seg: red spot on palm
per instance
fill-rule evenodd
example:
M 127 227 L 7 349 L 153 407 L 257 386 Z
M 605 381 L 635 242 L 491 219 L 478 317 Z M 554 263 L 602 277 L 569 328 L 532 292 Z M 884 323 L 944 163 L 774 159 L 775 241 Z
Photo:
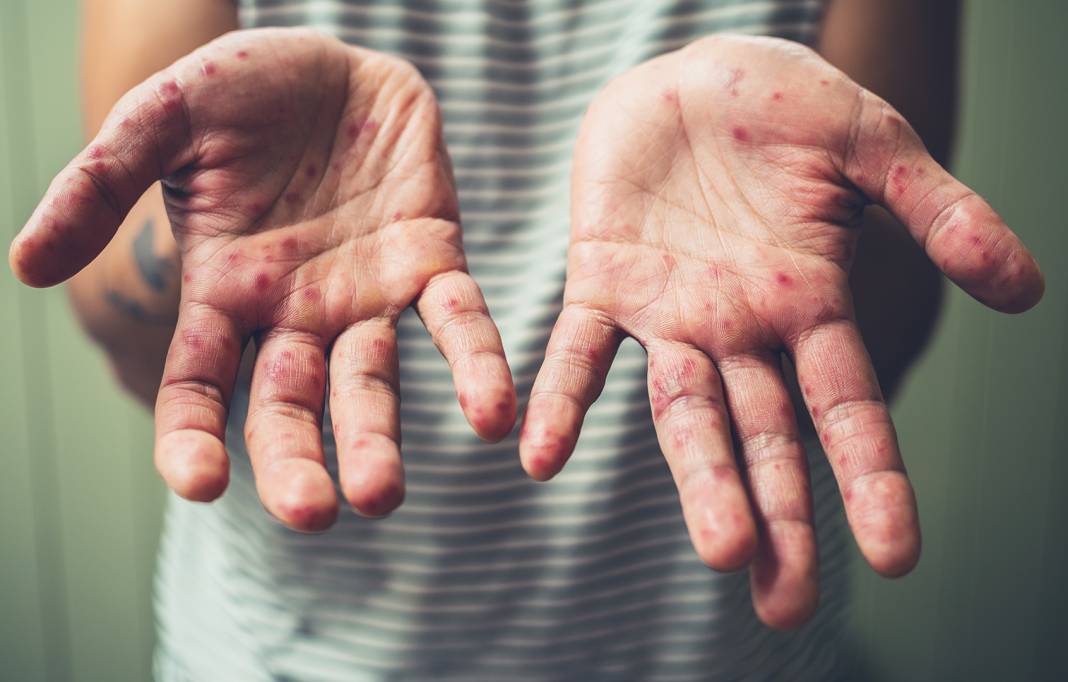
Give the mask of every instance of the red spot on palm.
M 282 248 L 285 252 L 289 254 L 293 254 L 297 249 L 298 243 L 295 237 L 286 237 L 282 242 Z
M 891 171 L 891 180 L 895 191 L 899 194 L 904 192 L 907 188 L 907 183 L 908 169 L 901 165 L 895 165 Z
M 826 79 L 822 79 L 819 81 L 820 85 L 825 87 L 830 85 L 830 81 Z
M 259 272 L 254 279 L 254 287 L 258 292 L 263 293 L 269 289 L 271 285 L 271 278 L 266 272 Z
M 794 283 L 794 279 L 785 273 L 780 272 L 775 275 L 776 282 L 780 285 L 786 287 L 791 287 Z
M 247 50 L 239 50 L 236 54 L 237 58 L 243 60 L 248 58 L 249 54 Z
M 317 166 L 313 164 L 309 164 L 305 169 L 305 174 L 306 178 L 311 179 L 315 178 L 318 172 Z
M 743 142 L 748 142 L 750 138 L 748 131 L 744 127 L 740 126 L 734 126 L 731 131 L 732 136 L 736 141 Z
M 292 192 L 287 192 L 284 196 L 284 198 L 287 203 L 294 204 L 298 203 L 303 199 L 299 193 L 291 191 Z
M 396 222 L 405 218 L 403 212 L 398 211 L 393 213 L 391 217 L 391 221 Z
M 316 287 L 307 287 L 302 290 L 302 295 L 305 300 L 311 302 L 318 301 L 320 298 L 320 290 Z
M 203 68 L 204 74 L 208 77 L 214 76 L 217 72 L 217 66 L 212 62 L 209 61 L 204 63 Z
M 784 97 L 784 93 L 778 91 L 773 93 L 771 97 L 773 101 L 779 102 L 783 101 Z

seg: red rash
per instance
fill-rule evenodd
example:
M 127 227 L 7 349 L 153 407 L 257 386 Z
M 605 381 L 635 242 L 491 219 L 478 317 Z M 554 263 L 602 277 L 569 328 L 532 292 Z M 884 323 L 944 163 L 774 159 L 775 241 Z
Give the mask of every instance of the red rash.
M 203 70 L 206 76 L 210 77 L 213 76 L 217 73 L 217 69 L 216 65 L 212 62 L 205 62 L 203 66 Z
M 907 169 L 903 166 L 897 165 L 892 168 L 891 177 L 894 189 L 898 194 L 902 193 L 906 190 L 907 186 L 906 178 L 907 174 Z
M 169 111 L 174 111 L 179 105 L 180 91 L 175 81 L 167 81 L 162 84 L 161 89 L 162 96 L 161 98 L 164 108 Z
M 87 154 L 89 158 L 94 159 L 98 159 L 102 158 L 105 154 L 105 150 L 102 146 L 94 145 L 87 150 Z
M 303 290 L 302 294 L 305 299 L 309 301 L 315 301 L 319 300 L 320 294 L 319 290 L 314 287 L 310 287 Z
M 775 277 L 777 283 L 785 287 L 789 287 L 793 285 L 793 279 L 788 275 L 784 273 L 777 273 Z
M 404 219 L 404 214 L 399 211 L 392 213 L 391 220 L 395 222 Z
M 391 348 L 389 343 L 381 339 L 377 339 L 373 342 L 372 347 L 373 351 L 376 356 L 381 357 L 386 356 L 390 352 Z
M 268 274 L 262 272 L 257 274 L 254 280 L 254 285 L 257 291 L 262 292 L 260 293 L 267 291 L 270 287 L 270 278 Z
M 821 79 L 820 81 L 820 85 L 825 87 L 830 85 L 830 81 L 826 79 Z
M 295 252 L 298 246 L 297 241 L 294 237 L 289 237 L 283 240 L 282 245 L 283 250 L 291 254 Z
M 248 58 L 249 54 L 246 50 L 241 50 L 236 53 L 237 58 L 242 60 Z
M 772 95 L 772 100 L 777 102 L 781 102 L 784 98 L 784 96 L 782 92 L 774 92 Z
M 305 170 L 305 176 L 309 179 L 313 179 L 317 174 L 317 167 L 314 165 L 308 165 Z
M 748 131 L 744 128 L 740 126 L 735 126 L 731 132 L 734 139 L 740 142 L 746 142 L 750 139 Z

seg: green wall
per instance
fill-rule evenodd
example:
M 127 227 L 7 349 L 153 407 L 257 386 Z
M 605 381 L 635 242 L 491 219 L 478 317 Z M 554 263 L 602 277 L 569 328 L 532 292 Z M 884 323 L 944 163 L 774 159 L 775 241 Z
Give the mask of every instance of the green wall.
M 1048 276 L 1048 295 L 1037 310 L 1017 318 L 1000 317 L 954 291 L 937 339 L 908 384 L 895 412 L 908 463 L 918 490 L 925 533 L 925 557 L 911 577 L 884 582 L 857 564 L 852 629 L 858 678 L 881 680 L 995 680 L 1068 679 L 1068 548 L 1068 327 L 1068 240 L 1062 203 L 1068 194 L 1068 80 L 1064 75 L 1068 2 L 983 0 L 968 3 L 962 128 L 956 167 L 959 176 L 988 198 L 1037 252 Z M 60 290 L 41 292 L 19 287 L 5 267 L 0 274 L 0 667 L 0 680 L 117 681 L 147 679 L 152 637 L 148 595 L 163 492 L 151 466 L 151 424 L 148 416 L 119 394 L 101 360 L 78 331 Z M 14 235 L 52 175 L 78 148 L 76 49 L 77 18 L 73 0 L 0 0 L 0 210 L 6 235 Z

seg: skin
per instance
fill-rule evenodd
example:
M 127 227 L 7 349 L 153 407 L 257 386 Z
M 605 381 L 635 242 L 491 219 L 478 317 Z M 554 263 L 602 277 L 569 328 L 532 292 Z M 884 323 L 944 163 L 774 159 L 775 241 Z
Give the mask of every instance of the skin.
M 102 253 L 72 279 L 69 289 L 74 307 L 88 332 L 107 352 L 120 382 L 149 406 L 155 404 L 173 334 L 179 346 L 184 339 L 174 334 L 180 308 L 187 309 L 186 297 L 203 310 L 203 299 L 210 299 L 208 309 L 226 314 L 207 318 L 192 334 L 211 350 L 171 352 L 198 380 L 188 384 L 163 383 L 165 389 L 177 385 L 192 388 L 163 403 L 161 427 L 173 429 L 192 418 L 193 428 L 180 428 L 189 447 L 157 443 L 157 461 L 168 484 L 191 499 L 210 499 L 225 487 L 225 462 L 219 455 L 220 428 L 234 353 L 214 353 L 220 345 L 228 346 L 232 337 L 275 340 L 277 362 L 261 362 L 255 387 L 265 408 L 259 412 L 266 430 L 249 429 L 249 446 L 257 462 L 257 479 L 267 507 L 287 524 L 306 531 L 325 527 L 336 512 L 320 471 L 321 451 L 317 428 L 322 405 L 313 388 L 322 380 L 321 357 L 336 350 L 344 332 L 358 325 L 368 332 L 347 345 L 355 348 L 348 360 L 350 381 L 338 378 L 330 399 L 351 404 L 361 400 L 370 421 L 353 411 L 349 418 L 355 427 L 342 462 L 342 485 L 350 501 L 365 514 L 383 514 L 400 502 L 404 483 L 396 448 L 396 386 L 391 334 L 393 315 L 389 302 L 373 302 L 381 315 L 352 324 L 352 319 L 368 312 L 352 304 L 301 303 L 301 292 L 330 290 L 362 301 L 366 281 L 378 282 L 379 294 L 388 290 L 384 264 L 371 262 L 386 252 L 358 248 L 349 242 L 373 243 L 375 234 L 388 234 L 392 216 L 386 217 L 385 204 L 400 196 L 398 211 L 405 215 L 410 182 L 386 183 L 394 192 L 377 197 L 360 191 L 379 179 L 352 172 L 356 185 L 319 178 L 314 195 L 287 202 L 284 193 L 235 232 L 219 223 L 242 222 L 220 196 L 225 192 L 239 193 L 264 179 L 247 167 L 234 174 L 211 164 L 205 168 L 188 168 L 181 179 L 170 173 L 166 195 L 156 183 L 138 199 Z M 748 257 L 733 287 L 719 278 L 713 288 L 685 273 L 695 250 L 701 249 L 705 265 L 720 267 L 725 259 L 710 256 L 716 245 L 762 241 L 738 226 L 755 222 L 738 219 L 744 204 L 733 200 L 704 216 L 682 213 L 670 248 L 655 248 L 633 259 L 634 271 L 648 274 L 634 289 L 619 286 L 608 312 L 592 308 L 594 321 L 574 316 L 573 292 L 597 287 L 596 271 L 585 285 L 569 283 L 569 306 L 549 347 L 548 359 L 536 392 L 521 447 L 525 465 L 537 477 L 548 477 L 569 450 L 579 427 L 567 421 L 537 433 L 538 415 L 553 414 L 553 385 L 573 386 L 573 397 L 563 392 L 557 400 L 578 400 L 576 409 L 583 413 L 585 400 L 596 394 L 599 373 L 606 371 L 604 347 L 610 349 L 624 332 L 649 340 L 650 359 L 663 358 L 661 369 L 650 370 L 651 393 L 662 439 L 670 434 L 664 449 L 684 486 L 683 502 L 699 553 L 710 564 L 724 570 L 750 564 L 755 608 L 760 618 L 773 627 L 793 627 L 804 621 L 815 606 L 817 591 L 814 543 L 810 523 L 811 504 L 795 433 L 814 428 L 807 418 L 796 426 L 786 415 L 781 382 L 792 392 L 792 402 L 803 402 L 789 359 L 780 382 L 778 373 L 779 350 L 787 345 L 781 328 L 814 313 L 794 301 L 783 311 L 782 300 L 814 295 L 840 302 L 841 276 L 832 269 L 807 268 L 827 275 L 834 286 L 812 286 L 812 281 L 796 282 L 796 255 L 786 249 L 789 261 Z M 708 106 L 694 108 L 688 95 L 685 120 L 681 103 L 674 124 L 660 110 L 665 85 L 679 79 L 679 69 L 658 67 L 660 76 L 653 78 L 647 64 L 622 78 L 592 107 L 576 160 L 592 170 L 575 193 L 577 209 L 586 204 L 583 220 L 597 220 L 600 188 L 623 182 L 644 188 L 645 198 L 631 188 L 620 193 L 622 209 L 611 217 L 629 218 L 662 239 L 668 232 L 661 204 L 674 199 L 686 210 L 698 205 L 694 181 L 746 175 L 740 169 L 783 180 L 777 163 L 788 157 L 813 167 L 780 143 L 751 139 L 754 148 L 780 145 L 769 172 L 767 154 L 736 155 L 731 162 L 708 153 L 708 139 L 728 140 L 714 103 L 724 101 L 724 111 L 740 120 L 747 136 L 753 134 L 747 116 L 759 121 L 767 112 L 738 110 L 738 104 L 720 92 L 707 98 Z M 944 163 L 951 138 L 954 98 L 957 4 L 904 0 L 835 0 L 829 3 L 818 47 L 823 56 L 861 84 L 884 96 L 904 115 L 927 144 L 933 158 Z M 849 238 L 831 238 L 808 225 L 802 239 L 848 244 L 843 249 L 855 252 L 849 277 L 856 316 L 884 394 L 889 396 L 930 334 L 939 303 L 941 283 L 935 267 L 895 217 L 877 204 L 889 202 L 866 191 L 852 198 L 857 206 L 876 201 L 847 222 L 849 235 L 864 235 L 852 246 Z M 131 0 L 86 0 L 84 6 L 84 116 L 89 140 L 100 134 L 120 143 L 122 161 L 128 161 L 123 145 L 130 137 L 107 132 L 106 118 L 117 98 L 157 71 L 238 25 L 232 3 L 206 0 L 146 4 Z M 334 158 L 321 138 L 306 134 L 295 142 L 273 132 L 305 120 L 314 112 L 300 111 L 271 125 L 237 131 L 241 118 L 229 119 L 213 149 L 256 147 L 276 162 L 276 153 L 289 153 L 289 165 L 266 178 L 271 187 L 309 182 L 299 171 L 304 160 Z M 905 516 L 879 506 L 884 500 L 874 495 L 872 518 L 882 515 L 906 529 L 880 530 L 879 519 L 861 524 L 874 528 L 857 536 L 893 535 L 889 542 L 873 544 L 878 569 L 891 576 L 908 569 L 920 545 L 910 491 L 905 495 Z M 45 215 L 85 224 L 70 230 L 68 247 L 84 244 L 78 257 L 57 267 L 66 273 L 88 260 L 114 224 L 125 203 L 117 212 L 83 207 L 45 211 Z M 651 125 L 657 143 L 643 146 L 661 159 L 646 172 L 623 173 L 612 164 L 629 165 L 635 161 L 618 154 L 598 166 L 583 151 L 601 144 L 614 151 L 623 151 L 610 134 L 603 143 L 589 130 L 606 127 L 620 131 L 624 139 L 634 139 Z M 226 114 L 251 115 L 247 107 L 217 96 L 210 107 L 199 103 L 213 97 L 204 78 L 204 63 L 233 61 L 237 49 L 220 58 L 204 56 L 181 81 L 183 94 L 200 89 L 201 98 L 193 97 L 192 113 L 211 117 Z M 844 367 L 817 367 L 813 382 L 836 389 L 870 390 L 873 381 L 854 337 L 847 349 L 855 360 Z M 809 53 L 769 48 L 763 51 L 750 47 L 736 55 L 750 72 L 737 85 L 740 93 L 751 89 L 756 76 L 751 69 L 797 73 L 778 62 L 799 58 L 807 64 L 815 59 Z M 183 284 L 183 252 L 192 243 L 216 244 L 238 259 L 211 274 L 220 265 L 205 256 L 184 273 L 201 285 L 199 294 Z M 283 97 L 294 81 L 318 77 L 324 66 L 316 59 L 292 58 L 287 45 L 283 68 L 294 77 L 287 83 L 269 79 L 267 97 Z M 613 234 L 610 246 L 621 254 L 588 256 L 601 239 L 596 230 L 581 237 L 571 255 L 598 265 L 599 257 L 628 275 L 627 254 Z M 260 68 L 271 69 L 257 53 L 243 70 L 216 70 L 210 82 L 230 96 L 247 80 L 240 75 L 249 73 L 258 85 Z M 824 111 L 821 98 L 820 115 L 795 128 L 819 137 L 824 153 L 832 157 L 829 138 L 842 126 L 841 113 Z M 507 417 L 491 414 L 510 401 L 510 389 L 501 388 L 503 400 L 483 400 L 469 416 L 481 430 L 506 429 Z M 451 180 L 447 188 L 424 203 L 430 207 L 419 220 L 455 222 Z M 770 215 L 757 218 L 774 226 L 775 237 L 799 225 L 783 223 L 784 213 L 796 217 L 798 207 L 774 203 Z M 736 345 L 724 344 L 719 325 L 733 319 L 728 305 L 739 300 L 758 313 L 738 316 L 739 329 L 726 336 Z M 350 72 L 394 83 L 418 78 L 385 78 L 381 72 L 406 70 L 404 66 L 358 69 L 350 64 Z M 339 230 L 355 226 L 357 234 L 339 237 L 332 224 L 347 206 L 359 214 Z M 51 259 L 29 240 L 29 257 L 17 241 L 11 251 L 17 269 L 25 258 Z M 143 116 L 138 124 L 165 140 L 171 131 L 160 127 L 168 117 Z M 354 273 L 327 263 L 354 250 L 362 256 Z M 427 284 L 425 270 L 394 274 L 411 290 Z M 680 153 L 676 132 L 680 121 L 699 132 Z M 868 453 L 870 442 L 862 434 L 849 438 L 845 448 Z M 747 462 L 736 475 L 723 457 L 731 448 Z M 188 237 L 180 248 L 174 237 L 190 233 L 188 226 L 205 225 L 212 234 Z M 262 294 L 255 285 L 257 276 L 270 270 L 279 276 Z M 774 99 L 776 115 L 798 110 L 799 102 L 792 96 L 788 107 L 785 99 Z M 675 414 L 681 404 L 707 402 L 709 410 L 691 409 L 695 418 Z M 299 250 L 290 256 L 277 253 L 285 250 L 285 235 L 298 235 Z M 240 285 L 222 294 L 213 290 L 221 276 Z M 26 231 L 51 233 L 36 214 Z M 826 207 L 810 201 L 803 209 L 824 219 Z M 619 96 L 621 88 L 643 93 L 645 103 Z M 321 195 L 331 187 L 342 192 L 336 206 Z M 368 204 L 379 210 L 378 225 L 367 225 Z M 44 204 L 70 195 L 67 190 L 53 188 Z M 158 167 L 136 178 L 133 184 L 165 174 Z M 838 336 L 827 339 L 830 354 L 841 355 Z M 653 273 L 659 266 L 668 271 L 665 255 L 676 260 L 667 277 Z M 494 347 L 495 333 L 488 332 L 471 336 Z M 666 198 L 649 188 L 667 177 Z M 824 191 L 841 199 L 853 187 L 848 186 Z M 775 185 L 786 194 L 798 188 L 787 179 Z M 388 160 L 405 155 L 400 146 L 382 153 Z M 425 83 L 395 87 L 394 92 L 423 90 Z M 892 470 L 900 463 L 884 453 L 869 459 L 889 462 Z M 645 325 L 638 324 L 632 309 L 644 305 Z M 820 194 L 811 178 L 801 183 L 812 196 Z M 717 58 L 714 50 L 690 48 L 703 58 Z M 621 118 L 613 99 L 627 102 L 626 115 Z M 696 396 L 676 395 L 696 385 L 703 390 Z M 648 296 L 649 286 L 665 287 L 661 297 Z M 707 223 L 728 234 L 709 237 Z M 172 161 L 179 164 L 182 150 L 168 149 Z M 731 375 L 738 385 L 752 385 L 749 390 L 731 390 Z M 361 159 L 346 159 L 343 151 L 338 155 L 345 168 Z M 184 197 L 178 192 L 195 182 L 195 192 Z M 55 277 L 34 281 L 32 273 L 23 273 L 33 284 L 51 282 Z M 771 313 L 748 300 L 762 297 Z M 346 423 L 335 424 L 335 429 L 348 439 Z M 833 315 L 843 312 L 839 303 L 827 306 Z M 735 253 L 729 253 L 725 265 L 737 266 Z M 848 270 L 848 263 L 832 258 L 839 270 Z M 744 427 L 757 435 L 738 440 Z M 374 96 L 384 108 L 391 95 Z M 220 101 L 237 110 L 218 112 Z M 766 188 L 748 189 L 764 199 Z M 441 252 L 458 250 L 458 239 L 454 245 L 440 248 Z M 836 92 L 843 75 L 833 73 Z M 704 310 L 704 305 L 715 305 L 715 316 Z M 426 157 L 428 144 L 415 145 Z M 340 135 L 341 117 L 332 125 Z M 255 110 L 254 118 L 259 124 L 263 112 Z M 785 274 L 792 282 L 779 281 L 778 274 Z M 459 316 L 478 319 L 482 312 Z M 253 102 L 262 107 L 263 92 Z M 171 217 L 179 216 L 172 234 Z M 203 129 L 201 139 L 215 137 Z M 285 453 L 276 443 L 286 439 Z M 805 252 L 806 267 L 814 254 Z M 440 159 L 428 165 L 448 166 Z M 159 75 L 151 81 L 158 92 Z M 278 148 L 278 139 L 291 143 Z M 739 495 L 737 481 L 746 487 Z M 726 210 L 729 219 L 716 217 Z M 167 389 L 161 398 L 176 393 Z M 712 477 L 706 486 L 701 477 Z M 323 49 L 332 54 L 337 46 Z M 745 185 L 734 182 L 735 191 Z
M 333 523 L 338 510 L 333 485 L 324 465 L 320 430 L 329 358 L 330 394 L 343 494 L 356 510 L 376 516 L 395 508 L 403 496 L 403 470 L 400 464 L 395 323 L 402 310 L 413 305 L 450 365 L 465 414 L 480 436 L 495 441 L 509 432 L 515 420 L 515 394 L 498 333 L 488 315 L 482 294 L 466 271 L 450 165 L 442 144 L 438 109 L 431 91 L 413 67 L 397 59 L 353 47 L 310 30 L 264 30 L 233 33 L 200 48 L 130 91 L 114 107 L 93 142 L 56 177 L 37 210 L 11 246 L 11 264 L 19 279 L 33 286 L 48 286 L 66 279 L 101 252 L 132 205 L 155 180 L 164 179 L 164 198 L 181 261 L 181 295 L 176 326 L 156 402 L 155 463 L 169 486 L 185 498 L 207 501 L 223 493 L 229 467 L 223 440 L 228 405 L 243 347 L 252 338 L 258 345 L 245 435 L 261 499 L 270 512 L 295 530 L 321 530 Z
M 159 183 L 155 183 L 134 206 L 110 243 L 96 259 L 70 280 L 67 289 L 72 306 L 87 333 L 107 355 L 118 382 L 150 409 L 154 405 L 177 316 L 181 285 L 179 252 L 173 236 Z M 146 3 L 136 0 L 82 0 L 81 86 L 83 127 L 87 143 L 95 137 L 110 110 L 122 95 L 161 69 L 238 26 L 234 3 L 224 0 L 174 0 Z M 138 266 L 142 263 L 155 264 L 146 269 Z
M 1036 262 L 986 202 L 955 180 L 929 154 L 915 132 L 893 108 L 801 45 L 775 39 L 717 35 L 647 62 L 613 81 L 589 106 L 576 147 L 572 183 L 572 230 L 564 304 L 531 396 L 519 443 L 523 466 L 540 481 L 557 473 L 573 449 L 586 411 L 601 390 L 618 342 L 630 335 L 647 349 L 650 404 L 661 448 L 675 479 L 691 539 L 701 559 L 718 570 L 737 570 L 755 561 L 751 572 L 756 610 L 771 625 L 792 626 L 810 614 L 816 602 L 816 551 L 811 496 L 798 424 L 779 358 L 784 351 L 795 365 L 803 399 L 837 478 L 851 528 L 865 558 L 880 575 L 899 576 L 915 566 L 921 546 L 915 499 L 903 465 L 889 413 L 857 325 L 848 277 L 866 204 L 878 203 L 904 224 L 935 266 L 981 302 L 1003 312 L 1021 312 L 1037 303 L 1045 287 Z

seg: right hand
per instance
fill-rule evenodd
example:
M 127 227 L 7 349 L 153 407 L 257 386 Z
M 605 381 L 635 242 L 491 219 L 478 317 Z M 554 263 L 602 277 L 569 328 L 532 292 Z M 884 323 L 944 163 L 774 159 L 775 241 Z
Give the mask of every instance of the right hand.
M 442 142 L 439 112 L 431 89 L 412 66 L 392 57 L 350 46 L 311 30 L 273 29 L 231 33 L 199 49 L 130 91 L 117 103 L 92 143 L 60 172 L 10 250 L 11 265 L 20 280 L 33 286 L 49 286 L 67 279 L 98 256 L 136 200 L 157 180 L 163 180 L 165 200 L 183 266 L 179 315 L 156 404 L 155 461 L 166 483 L 183 497 L 207 502 L 221 494 L 229 479 L 224 437 L 227 411 L 243 347 L 253 337 L 258 344 L 245 436 L 261 500 L 288 527 L 319 531 L 333 523 L 338 509 L 333 483 L 324 465 L 321 428 L 329 351 L 330 397 L 342 492 L 355 509 L 372 516 L 389 512 L 403 499 L 403 474 L 399 450 L 396 320 L 412 304 L 450 365 L 464 414 L 481 437 L 499 440 L 511 430 L 516 416 L 516 396 L 499 335 L 478 287 L 467 273 L 451 167 Z

